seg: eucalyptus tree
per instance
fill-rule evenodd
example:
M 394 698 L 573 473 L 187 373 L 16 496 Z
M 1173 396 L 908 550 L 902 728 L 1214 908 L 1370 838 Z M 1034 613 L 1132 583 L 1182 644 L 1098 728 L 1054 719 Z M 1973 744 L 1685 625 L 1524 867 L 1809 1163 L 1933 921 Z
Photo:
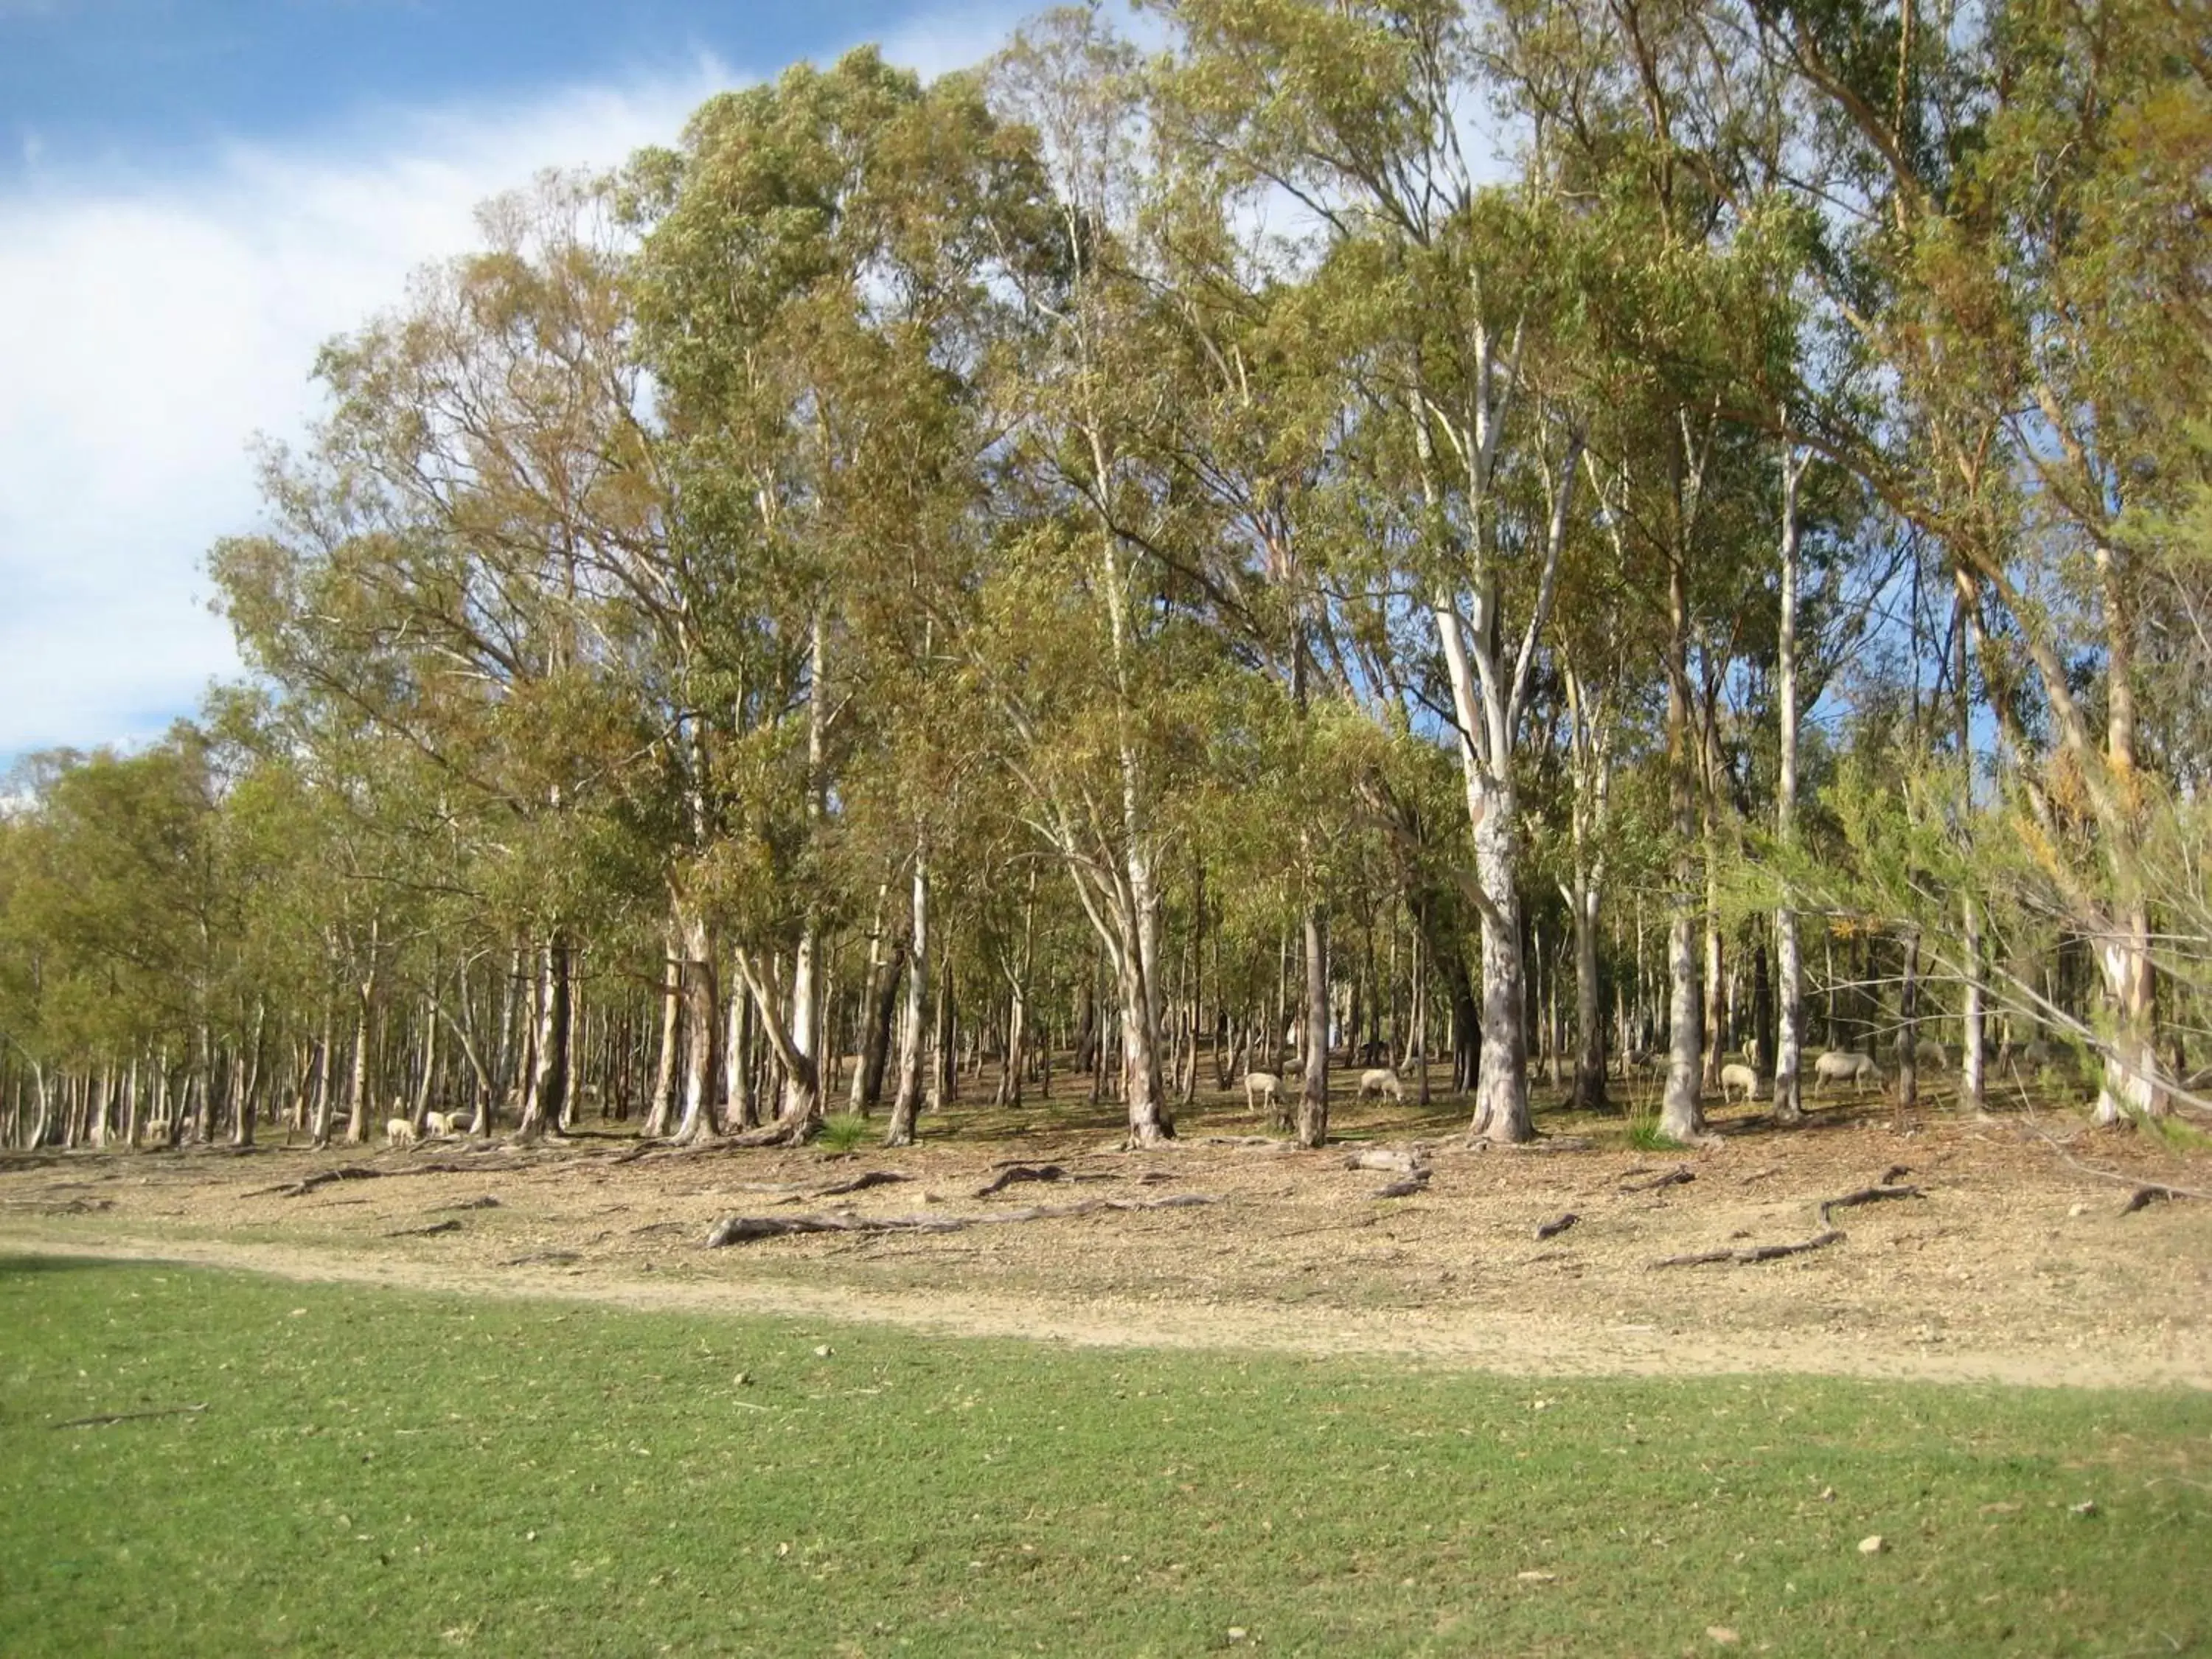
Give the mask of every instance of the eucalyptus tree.
M 888 609 L 878 599 L 945 529 L 939 495 L 958 490 L 975 453 L 963 387 L 976 374 L 1004 227 L 1030 188 L 1022 147 L 1000 131 L 969 79 L 950 76 L 929 86 L 864 50 L 825 71 L 801 65 L 769 84 L 710 100 L 690 120 L 680 153 L 642 156 L 634 166 L 649 223 L 635 284 L 675 457 L 678 536 L 702 618 L 696 651 L 726 690 L 714 703 L 686 699 L 695 856 L 711 861 L 725 831 L 796 811 L 799 850 L 827 835 L 835 798 L 840 708 L 867 692 L 869 634 Z M 783 1069 L 786 1092 L 768 1137 L 809 1134 L 820 1112 L 822 903 L 799 883 L 796 910 L 751 903 L 744 912 L 735 965 Z M 758 757 L 780 748 L 790 763 L 765 766 Z
M 1801 6 L 1753 0 L 1749 33 L 1808 112 L 1801 187 L 1820 229 L 1831 311 L 1894 387 L 1889 420 L 1824 433 L 1830 451 L 1863 472 L 1893 508 L 1939 538 L 1957 573 L 1961 615 L 1981 635 L 1990 707 L 2017 769 L 2021 829 L 2050 845 L 2054 893 L 2095 954 L 2111 1012 L 2100 1118 L 2160 1105 L 2153 965 L 2157 904 L 2138 855 L 2159 810 L 2158 757 L 2145 744 L 2142 665 L 2159 628 L 2143 602 L 2160 580 L 2156 545 L 2130 532 L 2131 516 L 2167 505 L 2194 471 L 2183 418 L 2203 404 L 2208 332 L 2202 257 L 2200 140 L 2212 125 L 2212 81 L 2183 10 L 2148 0 L 2085 10 L 2029 0 L 1962 15 L 1944 27 L 1911 5 Z M 2002 987 L 2016 1005 L 2028 988 Z

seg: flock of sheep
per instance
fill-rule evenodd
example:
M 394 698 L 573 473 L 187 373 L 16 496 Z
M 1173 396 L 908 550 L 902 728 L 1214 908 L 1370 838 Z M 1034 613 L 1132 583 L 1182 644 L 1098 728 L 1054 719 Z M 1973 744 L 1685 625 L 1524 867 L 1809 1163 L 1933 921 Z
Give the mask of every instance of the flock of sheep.
M 1857 1094 L 1869 1083 L 1880 1089 L 1887 1081 L 1872 1054 L 1847 1049 L 1821 1052 L 1814 1063 L 1814 1094 L 1821 1094 L 1829 1083 L 1850 1083 Z M 2038 1038 L 2016 1048 L 2008 1042 L 1996 1054 L 1997 1069 L 2038 1075 L 2070 1056 Z M 1277 1073 L 1254 1070 L 1243 1079 L 1249 1112 L 1257 1114 L 1264 1108 L 1279 1115 L 1282 1110 L 1283 1080 Z M 1762 1082 L 1754 1065 L 1732 1061 L 1720 1067 L 1719 1079 L 1724 1098 L 1749 1100 L 1759 1091 Z M 1395 1071 L 1377 1067 L 1362 1072 L 1358 1088 L 1358 1098 L 1380 1097 L 1401 1103 L 1404 1091 Z M 1915 1060 L 1919 1066 L 1932 1073 L 1947 1070 L 1954 1059 L 1942 1044 L 1923 1037 L 1915 1043 Z M 1627 1069 L 1650 1075 L 1664 1069 L 1666 1055 L 1650 1054 L 1630 1059 Z

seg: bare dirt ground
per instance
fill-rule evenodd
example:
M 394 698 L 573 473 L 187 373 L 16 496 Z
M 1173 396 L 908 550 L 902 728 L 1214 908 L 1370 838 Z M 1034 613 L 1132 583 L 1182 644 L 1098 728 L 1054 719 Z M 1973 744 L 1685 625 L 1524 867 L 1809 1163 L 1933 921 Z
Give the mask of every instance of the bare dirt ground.
M 2212 1202 L 2164 1200 L 2122 1213 L 2137 1184 L 2212 1190 L 2212 1155 L 2178 1152 L 2136 1130 L 2099 1132 L 2055 1111 L 1975 1117 L 1923 1108 L 1905 1130 L 1870 1105 L 1824 1105 L 1804 1128 L 1778 1131 L 1749 1108 L 1720 1115 L 1720 1143 L 1692 1152 L 1631 1151 L 1620 1120 L 1542 1119 L 1552 1150 L 1480 1150 L 1461 1144 L 1461 1107 L 1341 1106 L 1333 1128 L 1351 1140 L 1316 1153 L 1257 1141 L 1239 1099 L 1185 1111 L 1179 1143 L 1145 1152 L 1119 1147 L 1114 1108 L 1047 1102 L 1008 1112 L 961 1107 L 925 1118 L 923 1146 L 907 1151 L 641 1151 L 625 1126 L 606 1125 L 543 1149 L 450 1140 L 414 1148 L 15 1155 L 0 1163 L 0 1249 L 170 1259 L 307 1278 L 672 1308 L 887 1322 L 935 1332 L 1106 1343 L 1386 1354 L 1506 1372 L 1555 1374 L 1790 1372 L 2038 1384 L 2212 1387 Z M 730 1216 L 969 1220 L 961 1230 L 823 1233 L 706 1247 L 714 1224 Z M 1886 1182 L 1918 1192 L 1832 1212 L 1840 1241 L 1780 1260 L 1655 1267 L 1674 1255 L 1808 1241 L 1824 1231 L 1820 1203 Z M 1431 1175 L 1425 1190 L 1381 1198 L 1392 1174 L 1346 1167 L 1349 1153 L 1419 1145 Z M 1058 1167 L 1061 1178 L 980 1191 L 1013 1164 Z M 842 1195 L 819 1192 L 872 1171 L 905 1177 Z M 306 1187 L 302 1178 L 343 1167 L 378 1173 Z M 1166 1207 L 1107 1207 L 1182 1195 L 1213 1200 Z M 1036 1206 L 1082 1206 L 1084 1213 L 1012 1220 Z M 1546 1239 L 1536 1230 L 1571 1211 L 1576 1222 Z

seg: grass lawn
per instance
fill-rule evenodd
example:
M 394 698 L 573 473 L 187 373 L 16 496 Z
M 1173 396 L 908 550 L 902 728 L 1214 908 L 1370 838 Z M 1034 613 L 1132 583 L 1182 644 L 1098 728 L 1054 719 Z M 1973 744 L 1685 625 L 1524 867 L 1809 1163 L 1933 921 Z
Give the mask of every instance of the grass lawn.
M 938 1340 L 889 1329 L 399 1293 L 172 1268 L 0 1259 L 0 1653 L 672 1654 L 1323 1653 L 2166 1653 L 2212 1648 L 2212 1397 L 1791 1381 L 1528 1381 L 1407 1364 Z M 205 1411 L 58 1429 L 68 1419 L 204 1404 Z

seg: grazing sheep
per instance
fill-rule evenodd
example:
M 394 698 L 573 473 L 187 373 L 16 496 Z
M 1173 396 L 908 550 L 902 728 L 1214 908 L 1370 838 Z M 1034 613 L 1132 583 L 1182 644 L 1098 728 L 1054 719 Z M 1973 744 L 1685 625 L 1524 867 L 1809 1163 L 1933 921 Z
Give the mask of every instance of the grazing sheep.
M 426 1133 L 434 1137 L 447 1137 L 455 1133 L 453 1113 L 431 1112 L 425 1115 Z
M 1358 1092 L 1359 1097 L 1364 1099 L 1370 1096 L 1386 1097 L 1395 1103 L 1402 1103 L 1404 1098 L 1403 1088 L 1395 1073 L 1389 1069 L 1377 1068 L 1364 1071 L 1359 1079 Z
M 417 1138 L 411 1122 L 404 1117 L 393 1117 L 386 1122 L 386 1137 L 388 1148 L 415 1146 Z
M 1741 1088 L 1744 1100 L 1748 1101 L 1759 1091 L 1759 1079 L 1756 1071 L 1748 1065 L 1731 1063 L 1721 1066 L 1720 1081 L 1725 1100 L 1732 1101 L 1735 1097 L 1735 1091 Z
M 1863 1053 L 1830 1050 L 1820 1054 L 1815 1063 L 1815 1095 L 1823 1093 L 1827 1081 L 1853 1081 L 1855 1094 L 1861 1091 L 1866 1081 L 1871 1079 L 1879 1086 L 1881 1081 L 1881 1072 L 1872 1056 Z
M 1251 1072 L 1243 1079 L 1248 1103 L 1248 1110 L 1256 1115 L 1263 1103 L 1273 1110 L 1279 1110 L 1281 1080 L 1276 1074 L 1264 1072 Z
M 1921 1068 L 1941 1073 L 1948 1069 L 1949 1058 L 1943 1046 L 1931 1039 L 1922 1037 L 1916 1042 L 1914 1051 L 1917 1062 Z

